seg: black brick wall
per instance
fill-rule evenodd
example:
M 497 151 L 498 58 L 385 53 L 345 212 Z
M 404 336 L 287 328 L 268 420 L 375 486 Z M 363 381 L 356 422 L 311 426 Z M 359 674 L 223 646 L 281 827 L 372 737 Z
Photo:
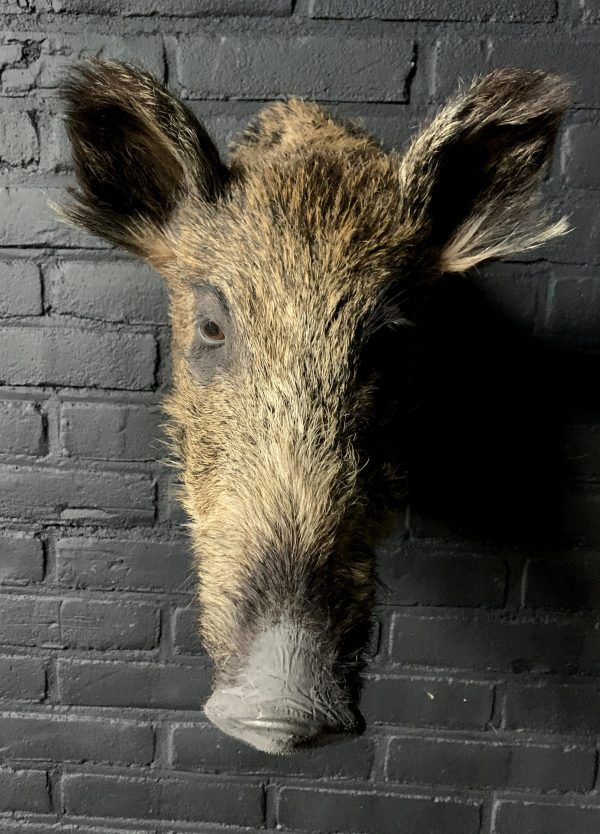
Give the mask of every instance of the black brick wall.
M 298 832 L 365 832 L 375 834 L 596 834 L 600 829 L 597 767 L 600 709 L 600 8 L 597 0 L 148 0 L 0 0 L 0 834 L 197 832 L 283 829 Z M 269 757 L 224 737 L 205 721 L 199 708 L 210 689 L 210 668 L 194 634 L 190 566 L 184 531 L 161 454 L 158 403 L 169 382 L 169 354 L 165 294 L 150 269 L 57 221 L 46 205 L 72 180 L 56 89 L 65 65 L 90 52 L 141 62 L 167 81 L 205 121 L 222 146 L 266 100 L 291 93 L 314 97 L 344 116 L 360 119 L 390 146 L 400 147 L 413 129 L 461 80 L 492 67 L 510 64 L 556 69 L 574 80 L 574 99 L 546 185 L 547 200 L 571 216 L 574 232 L 533 255 L 440 286 L 425 332 L 422 396 L 412 447 L 413 495 L 379 558 L 386 587 L 378 610 L 379 632 L 363 700 L 369 731 L 354 742 L 283 759 Z

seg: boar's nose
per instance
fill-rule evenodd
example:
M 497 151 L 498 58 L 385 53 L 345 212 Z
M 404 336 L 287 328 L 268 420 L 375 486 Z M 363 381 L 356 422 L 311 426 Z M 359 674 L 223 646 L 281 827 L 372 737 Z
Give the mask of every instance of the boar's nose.
M 220 684 L 205 705 L 204 710 L 208 718 L 225 733 L 268 753 L 289 753 L 298 748 L 323 745 L 348 736 L 360 734 L 364 728 L 364 720 L 343 689 L 332 675 L 333 661 L 309 632 L 288 622 L 281 622 L 260 632 L 231 684 Z

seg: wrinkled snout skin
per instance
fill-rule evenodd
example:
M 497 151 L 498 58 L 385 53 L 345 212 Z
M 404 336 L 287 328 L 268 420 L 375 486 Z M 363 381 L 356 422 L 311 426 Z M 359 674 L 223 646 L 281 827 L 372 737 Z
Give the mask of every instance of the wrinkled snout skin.
M 379 510 L 403 492 L 402 419 L 407 402 L 404 384 L 417 289 L 448 273 L 460 273 L 484 261 L 532 249 L 567 229 L 564 221 L 552 222 L 537 207 L 539 187 L 568 98 L 564 82 L 549 73 L 499 69 L 458 93 L 416 137 L 404 154 L 387 153 L 359 127 L 337 121 L 315 104 L 292 99 L 267 106 L 236 143 L 226 166 L 204 128 L 179 100 L 147 73 L 118 62 L 95 60 L 76 69 L 62 89 L 78 187 L 61 213 L 70 221 L 146 259 L 164 276 L 169 291 L 173 378 L 165 406 L 173 448 L 181 473 L 181 499 L 189 516 L 200 602 L 199 633 L 214 662 L 214 691 L 204 708 L 208 718 L 229 735 L 275 754 L 350 737 L 364 728 L 358 706 L 366 646 L 369 642 L 376 581 L 373 547 L 382 521 Z
M 278 624 L 259 633 L 233 683 L 219 685 L 204 707 L 207 717 L 224 732 L 268 753 L 285 754 L 299 748 L 326 744 L 362 732 L 365 725 L 348 692 L 341 688 L 325 660 L 323 650 L 315 636 L 294 624 L 281 619 Z

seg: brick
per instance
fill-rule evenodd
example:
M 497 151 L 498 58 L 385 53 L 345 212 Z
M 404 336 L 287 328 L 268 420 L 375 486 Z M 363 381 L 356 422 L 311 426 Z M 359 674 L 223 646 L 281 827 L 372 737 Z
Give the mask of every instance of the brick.
M 52 307 L 55 312 L 93 319 L 118 322 L 154 322 L 164 324 L 168 321 L 167 296 L 163 281 L 154 270 L 142 262 L 130 261 L 77 261 L 60 261 L 55 270 L 50 270 Z
M 165 440 L 160 427 L 165 418 L 158 407 L 138 405 L 114 405 L 95 403 L 74 402 L 61 405 L 61 420 L 60 425 L 63 454 L 100 460 L 126 460 L 139 461 L 156 460 L 164 451 L 159 445 Z
M 7 700 L 39 701 L 45 696 L 46 678 L 44 664 L 41 658 L 30 657 L 2 656 L 0 660 L 0 698 Z
M 495 68 L 515 66 L 530 69 L 543 68 L 548 71 L 554 71 L 576 81 L 573 90 L 574 101 L 577 106 L 596 107 L 600 104 L 600 94 L 595 80 L 600 69 L 600 56 L 597 45 L 593 39 L 579 36 L 570 36 L 562 28 L 560 34 L 545 38 L 533 36 L 527 38 L 527 49 L 520 38 L 490 35 L 482 37 L 473 36 L 468 40 L 458 40 L 454 37 L 444 37 L 438 42 L 434 73 L 434 92 L 437 99 L 443 99 L 455 90 L 458 78 L 469 79 L 478 74 L 488 72 Z
M 575 542 L 585 545 L 600 545 L 600 490 L 597 484 L 581 484 L 564 495 L 560 509 L 561 513 L 562 531 L 566 539 Z
M 366 682 L 361 702 L 361 708 L 367 722 L 396 724 L 406 726 L 434 726 L 467 729 L 485 729 L 490 719 L 494 690 L 493 685 L 483 682 L 467 682 L 455 679 L 449 680 L 420 677 L 370 677 Z
M 51 808 L 50 798 L 47 786 L 47 772 L 42 770 L 18 770 L 0 766 L 0 811 L 25 811 L 37 813 L 50 812 Z
M 580 188 L 600 188 L 600 125 L 589 122 L 571 124 L 565 131 L 563 139 L 561 158 L 562 171 L 569 185 Z
M 97 403 L 72 402 L 62 404 L 60 414 L 61 442 L 63 453 L 67 455 L 102 460 L 155 460 L 160 454 L 159 446 L 160 426 L 164 418 L 157 407 L 130 405 L 112 405 Z
M 0 639 L 3 645 L 32 646 L 56 645 L 60 643 L 59 625 L 59 604 L 57 600 L 16 595 L 0 595 Z
M 82 719 L 74 716 L 25 714 L 21 715 L 4 713 L 0 722 L 0 743 L 5 757 L 9 759 L 110 762 L 116 764 L 148 764 L 153 760 L 154 736 L 151 726 L 115 719 Z
M 386 603 L 405 605 L 503 606 L 507 569 L 504 558 L 497 556 L 479 556 L 475 553 L 462 551 L 458 548 L 426 547 L 407 543 L 397 552 L 386 553 L 378 562 L 380 576 L 387 591 L 383 597 Z
M 563 558 L 550 558 L 546 556 L 528 560 L 524 577 L 523 605 L 532 608 L 546 608 L 565 609 L 575 611 L 590 609 L 596 610 L 600 609 L 600 553 L 574 554 Z
M 567 192 L 568 200 L 564 212 L 568 220 L 570 232 L 545 246 L 537 252 L 537 256 L 543 255 L 550 259 L 561 263 L 586 264 L 600 264 L 600 215 L 597 210 L 598 199 L 592 191 L 579 193 Z
M 578 345 L 587 346 L 600 345 L 600 276 L 593 273 L 587 274 L 572 270 L 555 268 L 549 290 L 547 314 L 544 327 L 548 333 Z
M 0 329 L 0 383 L 11 385 L 57 385 L 84 386 L 126 389 L 150 389 L 154 384 L 156 353 L 156 343 L 152 334 L 114 330 L 98 331 L 61 326 L 47 327 L 25 327 L 11 326 Z
M 494 834 L 549 834 L 589 834 L 598 830 L 600 823 L 600 807 L 577 807 L 572 805 L 544 804 L 535 802 L 499 801 L 495 808 L 495 817 Z
M 314 778 L 341 778 L 368 779 L 374 762 L 375 748 L 374 740 L 362 737 L 337 745 L 318 750 L 301 750 L 292 756 L 275 758 L 271 755 L 258 751 L 225 735 L 213 726 L 184 724 L 173 726 L 171 738 L 172 766 L 178 770 L 195 770 L 214 773 L 264 774 L 308 776 Z
M 578 6 L 582 13 L 582 19 L 584 23 L 600 23 L 600 0 L 580 0 Z
M 0 260 L 0 316 L 40 315 L 42 311 L 41 282 L 39 268 L 33 263 L 20 259 Z
M 463 834 L 475 834 L 479 832 L 480 810 L 475 802 L 469 804 L 450 801 L 446 801 L 441 797 L 419 797 L 370 792 L 321 790 L 306 788 L 282 787 L 279 792 L 278 812 L 277 817 L 279 827 L 321 832 L 372 832 L 378 834 L 398 834 L 400 819 L 403 834 L 447 834 L 451 831 Z
M 124 649 L 151 649 L 156 647 L 159 635 L 160 613 L 152 603 L 120 603 L 82 599 L 67 599 L 62 602 L 60 613 L 61 638 L 67 646 L 74 648 L 95 649 L 101 650 L 113 648 Z
M 0 401 L 0 453 L 6 454 L 43 455 L 47 453 L 44 423 L 42 412 L 37 404 L 29 402 L 12 400 L 14 401 Z
M 535 745 L 520 745 L 509 743 L 488 743 L 463 739 L 423 739 L 407 737 L 391 739 L 389 747 L 386 770 L 387 778 L 409 784 L 438 785 L 460 788 L 485 788 L 569 792 L 587 792 L 593 788 L 596 756 L 594 747 Z
M 596 482 L 600 481 L 600 428 L 593 414 L 588 414 L 576 419 L 565 421 L 561 426 L 564 469 L 568 476 Z
M 18 167 L 25 168 L 39 159 L 39 144 L 31 112 L 17 112 L 5 111 L 0 113 L 0 167 Z
M 549 278 L 547 269 L 520 264 L 500 264 L 487 265 L 476 271 L 469 279 L 478 295 L 508 324 L 523 331 L 531 332 L 535 326 L 539 310 L 542 304 Z
M 53 8 L 56 13 L 75 12 L 79 14 L 117 14 L 125 17 L 129 16 L 162 15 L 167 16 L 200 17 L 206 15 L 216 15 L 220 17 L 228 15 L 259 16 L 263 15 L 274 16 L 290 15 L 293 0 L 171 0 L 167 6 L 160 0 L 53 0 Z
M 3 92 L 11 94 L 22 94 L 34 89 L 52 89 L 58 87 L 70 65 L 93 55 L 126 61 L 144 66 L 160 78 L 164 76 L 164 58 L 160 38 L 153 36 L 136 36 L 122 37 L 84 32 L 80 34 L 45 33 L 41 32 L 4 32 L 0 42 L 0 54 L 4 59 L 5 66 L 2 73 L 0 88 Z
M 176 609 L 173 621 L 173 642 L 176 654 L 202 655 L 205 653 L 198 633 L 198 623 L 199 613 L 196 603 L 182 608 Z
M 258 786 L 222 782 L 217 783 L 199 778 L 182 778 L 149 779 L 83 774 L 68 774 L 63 777 L 62 786 L 66 813 L 73 815 L 191 821 L 247 826 L 263 827 L 264 820 L 262 788 Z M 106 796 L 110 796 L 110 803 L 106 802 Z
M 433 538 L 450 541 L 464 537 L 464 523 L 461 518 L 448 518 L 447 514 L 441 515 L 424 503 L 419 495 L 415 495 L 409 502 L 407 514 L 407 526 L 411 538 L 417 539 L 424 538 Z
M 188 516 L 179 499 L 181 483 L 178 475 L 169 475 L 165 480 L 161 486 L 165 500 L 166 517 L 173 525 L 182 527 L 187 525 L 190 521 L 190 516 Z
M 584 684 L 578 685 L 568 685 L 508 684 L 505 706 L 505 724 L 508 729 L 529 729 L 553 732 L 590 734 L 600 732 L 600 686 Z M 573 651 L 577 652 L 577 647 L 573 646 Z
M 100 247 L 107 248 L 105 244 L 83 231 L 60 221 L 57 213 L 49 206 L 49 202 L 58 203 L 66 197 L 65 189 L 49 187 L 39 188 L 23 186 L 24 187 L 0 187 L 0 246 L 24 247 L 39 246 L 71 246 Z
M 394 662 L 409 665 L 469 669 L 543 673 L 554 672 L 598 672 L 600 668 L 600 621 L 569 621 L 546 618 L 533 620 L 512 620 L 480 616 L 471 618 L 418 616 L 394 614 L 391 653 Z M 574 644 L 578 646 L 577 654 L 573 652 Z
M 44 573 L 44 559 L 42 546 L 39 540 L 32 538 L 20 538 L 5 536 L 0 536 L 0 584 L 7 585 L 24 585 L 42 580 Z
M 178 40 L 177 69 L 179 82 L 191 98 L 209 98 L 266 99 L 292 95 L 306 96 L 322 100 L 407 102 L 409 81 L 412 76 L 413 42 L 410 37 L 367 37 L 345 38 L 323 35 L 297 35 L 292 38 L 275 35 L 271 37 L 225 34 L 219 37 L 195 36 L 191 39 L 183 38 Z M 201 63 L 196 59 L 199 54 L 203 55 Z M 344 67 L 344 72 L 339 72 L 340 62 Z
M 22 58 L 23 47 L 16 41 L 7 42 L 4 38 L 0 45 L 0 57 L 3 63 L 7 65 L 10 63 L 18 63 Z
M 191 579 L 191 558 L 187 541 L 163 541 L 111 539 L 93 539 L 72 537 L 59 539 L 56 546 L 56 580 L 58 584 L 69 587 L 117 590 L 149 590 L 167 592 L 189 592 L 194 588 Z
M 60 701 L 65 704 L 93 706 L 133 707 L 180 710 L 199 710 L 212 692 L 212 670 L 207 667 L 195 666 L 167 665 L 152 663 L 82 661 L 64 659 L 58 661 L 58 684 Z
M 33 0 L 5 0 L 4 9 L 6 13 L 15 14 L 31 14 L 40 9 L 40 6 L 47 1 L 46 0 L 42 0 L 42 4 Z
M 55 470 L 43 468 L 31 469 L 14 466 L 1 466 L 0 471 L 0 515 L 7 518 L 20 517 L 34 520 L 49 519 L 110 523 L 116 521 L 148 523 L 154 519 L 154 486 L 151 476 L 136 474 L 74 470 Z
M 26 823 L 16 820 L 12 822 L 0 819 L 0 834 L 123 834 L 123 828 L 107 828 L 103 825 L 101 829 L 94 825 L 88 826 L 77 823 L 71 824 L 58 822 L 54 822 L 55 817 L 48 817 L 46 822 L 39 824 L 34 824 L 28 821 Z M 148 834 L 148 829 L 137 828 L 127 828 L 127 834 Z
M 37 110 L 37 122 L 41 143 L 39 165 L 40 171 L 57 172 L 73 171 L 71 150 L 66 131 L 62 112 L 55 112 L 50 103 L 46 101 L 44 109 Z M 96 246 L 93 236 L 87 238 L 90 245 Z
M 372 18 L 388 20 L 482 21 L 535 22 L 553 20 L 556 13 L 554 0 L 514 0 L 500 4 L 492 0 L 422 0 L 363 0 L 311 0 L 310 11 L 312 17 L 319 18 L 349 19 L 356 18 Z
M 76 823 L 71 824 L 67 823 L 55 822 L 55 817 L 47 817 L 47 821 L 41 824 L 34 824 L 28 821 L 25 823 L 16 819 L 12 822 L 8 819 L 0 820 L 0 834 L 123 834 L 123 828 L 107 828 L 103 825 L 101 829 L 94 825 L 89 826 Z M 148 829 L 137 828 L 127 828 L 127 834 L 148 834 Z

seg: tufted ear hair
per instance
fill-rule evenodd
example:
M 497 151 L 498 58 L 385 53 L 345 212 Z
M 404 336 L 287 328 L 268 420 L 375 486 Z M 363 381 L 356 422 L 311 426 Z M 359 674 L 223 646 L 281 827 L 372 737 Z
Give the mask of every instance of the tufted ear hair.
M 190 196 L 205 201 L 215 201 L 227 181 L 228 172 L 206 130 L 178 99 L 149 74 L 127 64 L 97 59 L 75 68 L 63 86 L 62 94 L 67 103 L 66 122 L 79 189 L 70 189 L 72 202 L 58 209 L 67 220 L 147 258 L 158 236 L 165 230 L 179 205 Z
M 483 261 L 529 250 L 567 231 L 566 220 L 552 222 L 538 206 L 541 181 L 552 151 L 560 120 L 569 100 L 567 85 L 560 77 L 540 71 L 503 69 L 484 76 L 454 97 L 413 141 L 402 161 L 400 175 L 404 216 L 435 256 L 437 267 L 444 272 L 461 272 Z

